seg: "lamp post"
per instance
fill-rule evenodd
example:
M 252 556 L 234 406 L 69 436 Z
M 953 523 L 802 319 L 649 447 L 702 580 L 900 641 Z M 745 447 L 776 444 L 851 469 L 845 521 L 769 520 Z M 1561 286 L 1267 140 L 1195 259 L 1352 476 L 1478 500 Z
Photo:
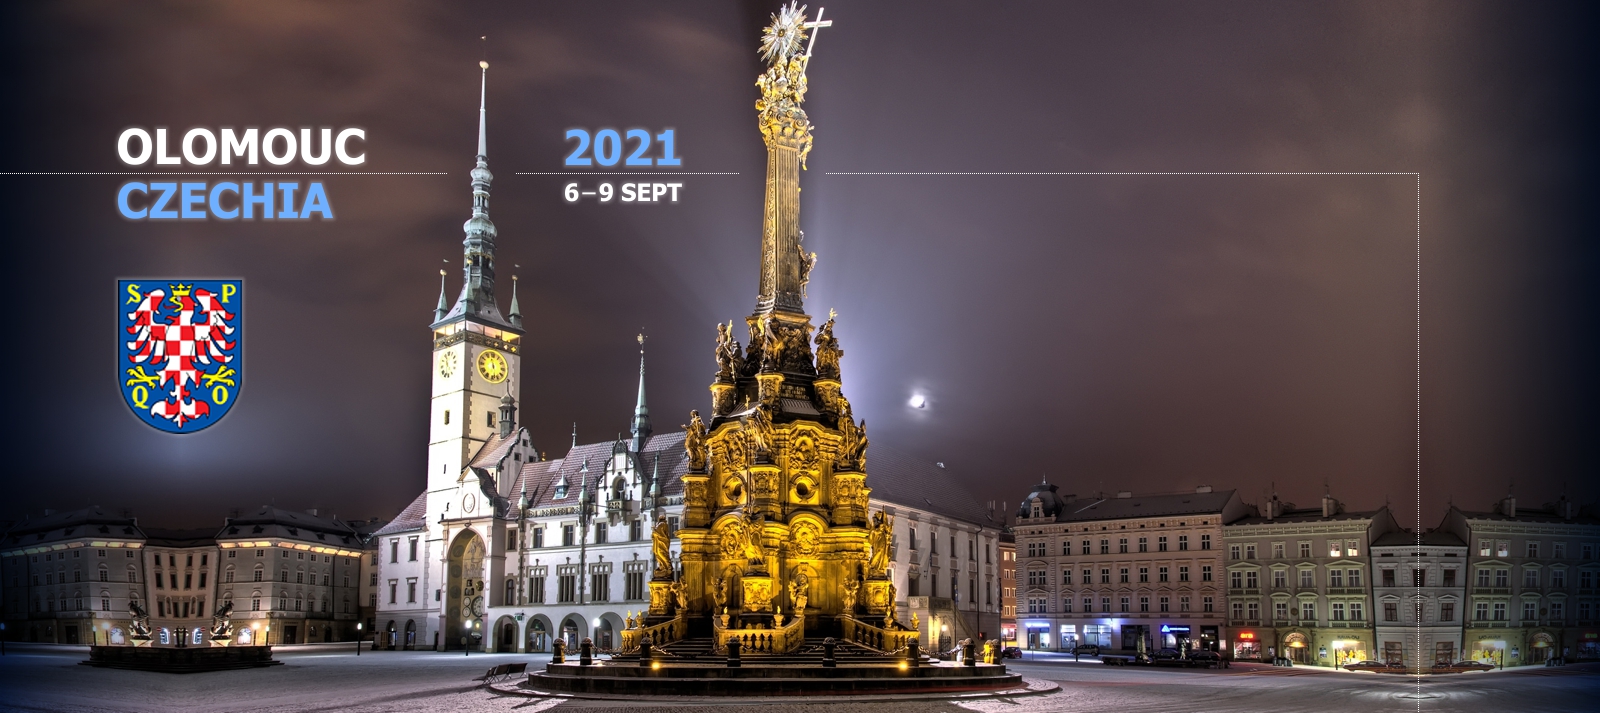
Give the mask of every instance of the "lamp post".
M 5 633 L 6 625 L 4 622 L 0 622 L 0 656 L 5 656 Z
M 357 625 L 358 635 L 356 641 L 357 644 L 356 649 L 356 654 L 358 657 L 361 653 L 362 643 L 362 637 L 363 623 L 359 621 Z

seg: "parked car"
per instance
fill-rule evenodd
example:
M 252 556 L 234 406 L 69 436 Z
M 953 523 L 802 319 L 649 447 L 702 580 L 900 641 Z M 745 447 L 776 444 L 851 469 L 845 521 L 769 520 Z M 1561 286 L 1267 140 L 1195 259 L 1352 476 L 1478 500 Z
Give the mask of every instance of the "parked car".
M 1385 662 L 1370 660 L 1361 661 L 1344 665 L 1343 668 L 1350 671 L 1367 671 L 1376 672 L 1403 669 L 1403 666 L 1393 665 Z
M 1436 673 L 1458 673 L 1470 671 L 1486 671 L 1495 669 L 1493 665 L 1474 660 L 1463 660 L 1448 664 L 1437 664 L 1431 669 Z
M 1177 660 L 1182 658 L 1182 652 L 1173 648 L 1162 648 L 1153 652 L 1149 655 L 1152 660 Z
M 1079 645 L 1072 650 L 1072 653 L 1076 655 L 1084 655 L 1097 656 L 1101 654 L 1099 645 L 1089 645 Z
M 1222 656 L 1218 652 L 1206 650 L 1194 650 L 1189 653 L 1188 659 L 1198 665 L 1220 665 L 1222 662 Z
M 1003 647 L 1001 651 L 1001 658 L 1013 658 L 1018 659 L 1022 658 L 1022 651 L 1019 647 L 1013 646 Z

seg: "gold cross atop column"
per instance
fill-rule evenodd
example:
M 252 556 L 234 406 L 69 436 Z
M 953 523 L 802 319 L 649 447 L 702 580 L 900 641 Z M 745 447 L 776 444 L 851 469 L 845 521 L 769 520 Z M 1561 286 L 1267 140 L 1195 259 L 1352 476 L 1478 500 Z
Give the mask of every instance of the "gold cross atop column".
M 802 27 L 808 29 L 812 30 L 808 45 L 806 56 L 808 62 L 812 54 L 812 49 L 816 40 L 821 28 L 827 27 L 831 27 L 833 21 L 823 21 L 822 16 L 825 8 L 818 7 L 819 9 L 816 21 L 803 23 Z

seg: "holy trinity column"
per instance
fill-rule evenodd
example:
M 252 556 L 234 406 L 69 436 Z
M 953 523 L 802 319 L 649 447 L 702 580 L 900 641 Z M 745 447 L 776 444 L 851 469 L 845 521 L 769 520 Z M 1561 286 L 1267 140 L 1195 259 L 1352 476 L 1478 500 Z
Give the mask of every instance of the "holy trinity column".
M 775 628 L 803 617 L 806 630 L 832 630 L 843 616 L 892 627 L 895 592 L 887 574 L 891 555 L 891 522 L 881 514 L 869 520 L 865 465 L 866 425 L 855 420 L 841 389 L 840 347 L 834 336 L 834 314 L 817 329 L 804 309 L 805 288 L 817 254 L 804 251 L 799 223 L 800 174 L 813 143 L 813 127 L 801 106 L 807 90 L 807 70 L 818 30 L 831 22 L 808 21 L 803 8 L 792 3 L 773 16 L 759 50 L 768 67 L 759 77 L 758 125 L 768 151 L 758 299 L 753 313 L 745 319 L 747 343 L 740 345 L 733 322 L 717 325 L 716 363 L 709 420 L 692 411 L 685 444 L 690 468 L 684 479 L 684 523 L 680 531 L 682 575 L 674 581 L 670 568 L 659 567 L 652 588 L 651 619 L 659 620 L 679 613 L 717 628 Z

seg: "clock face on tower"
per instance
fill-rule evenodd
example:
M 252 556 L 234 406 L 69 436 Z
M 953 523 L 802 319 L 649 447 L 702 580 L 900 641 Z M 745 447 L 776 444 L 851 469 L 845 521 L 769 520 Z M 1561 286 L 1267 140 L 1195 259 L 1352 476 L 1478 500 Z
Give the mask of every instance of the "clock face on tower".
M 479 375 L 490 383 L 500 383 L 508 377 L 508 367 L 506 359 L 498 352 L 494 350 L 486 350 L 479 355 L 476 363 Z
M 448 351 L 441 354 L 438 361 L 438 367 L 440 375 L 445 378 L 449 378 L 457 371 L 459 364 L 459 358 L 455 352 Z

